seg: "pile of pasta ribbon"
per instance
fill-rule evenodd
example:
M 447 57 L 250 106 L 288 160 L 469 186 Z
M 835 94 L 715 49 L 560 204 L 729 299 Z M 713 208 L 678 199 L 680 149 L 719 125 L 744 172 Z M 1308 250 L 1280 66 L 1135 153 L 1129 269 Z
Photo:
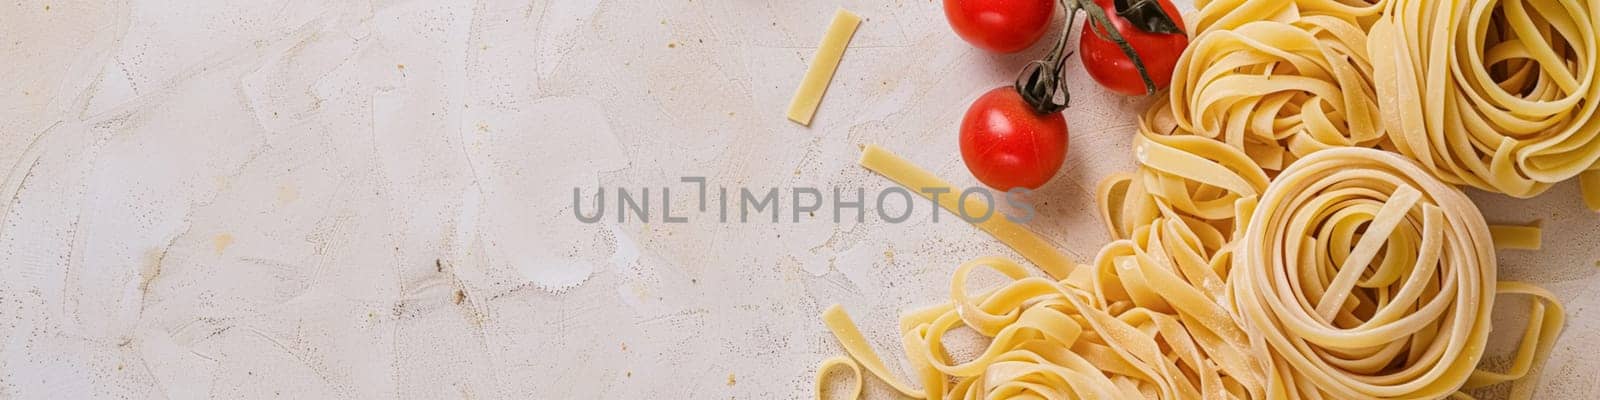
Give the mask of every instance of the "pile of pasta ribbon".
M 1600 2 L 1592 0 L 1390 0 L 1385 14 L 1371 27 L 1369 50 L 1373 58 L 1385 123 L 1392 136 L 1394 149 L 1408 156 L 1445 181 L 1524 198 L 1535 196 L 1556 183 L 1589 171 L 1583 185 L 1591 208 L 1600 207 L 1600 187 L 1594 176 L 1600 154 L 1600 119 L 1595 118 L 1600 102 Z
M 1511 398 L 1530 398 L 1539 369 L 1564 325 L 1564 312 L 1551 293 L 1528 284 L 1498 281 L 1491 230 L 1475 206 L 1454 185 L 1463 184 L 1525 196 L 1592 168 L 1599 153 L 1593 120 L 1597 0 L 1414 1 L 1304 0 L 1216 0 L 1197 3 L 1195 38 L 1180 60 L 1170 93 L 1142 115 L 1134 144 L 1137 171 L 1108 177 L 1097 189 L 1099 211 L 1112 239 L 1089 265 L 1063 265 L 1067 258 L 1018 226 L 981 226 L 1048 273 L 1040 278 L 1008 258 L 980 258 L 956 268 L 948 303 L 906 313 L 900 321 L 901 342 L 913 375 L 911 382 L 894 377 L 840 306 L 829 308 L 822 319 L 849 353 L 824 362 L 818 373 L 818 397 L 825 395 L 824 377 L 839 368 L 853 371 L 852 395 L 861 396 L 863 369 L 913 398 L 1170 399 L 1466 398 L 1463 391 L 1511 381 Z M 1505 372 L 1481 371 L 1493 307 L 1499 295 L 1526 295 L 1532 300 L 1520 342 Z M 949 185 L 879 148 L 868 147 L 861 164 L 901 184 L 920 188 Z M 963 328 L 989 339 L 975 357 L 958 362 L 945 343 L 946 333 Z M 983 268 L 997 272 L 1009 282 L 987 291 L 967 288 L 968 275 Z M 984 206 L 946 201 L 942 207 Z
M 1561 328 L 1561 312 L 1550 293 L 1521 283 L 1496 283 L 1496 267 L 1489 227 L 1467 197 L 1396 154 L 1370 149 L 1344 148 L 1317 152 L 1277 176 L 1260 201 L 1241 240 L 1230 287 L 1236 311 L 1259 349 L 1267 349 L 1270 398 L 1343 398 L 1422 399 L 1448 397 L 1464 387 L 1478 387 L 1524 376 L 1534 359 L 1542 359 Z M 1523 343 L 1529 346 L 1509 375 L 1484 372 L 1473 377 L 1488 337 L 1496 292 L 1500 291 L 1537 296 Z M 1517 385 L 1513 392 L 1526 393 L 1529 385 Z

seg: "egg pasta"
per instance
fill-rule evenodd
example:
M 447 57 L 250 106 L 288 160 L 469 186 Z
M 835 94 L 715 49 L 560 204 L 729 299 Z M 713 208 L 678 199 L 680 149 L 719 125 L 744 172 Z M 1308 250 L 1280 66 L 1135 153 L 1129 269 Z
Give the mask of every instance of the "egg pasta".
M 1481 1 L 1391 0 L 1383 17 L 1371 28 L 1369 50 L 1380 77 L 1377 87 L 1385 121 L 1396 151 L 1414 159 L 1442 180 L 1526 199 L 1543 192 L 1556 182 L 1567 180 L 1595 167 L 1600 155 L 1600 119 L 1595 118 L 1600 102 L 1600 36 L 1600 0 L 1487 0 Z
M 1537 249 L 1538 228 L 1489 225 L 1455 184 L 1527 197 L 1581 173 L 1588 207 L 1600 209 L 1595 78 L 1597 0 L 1503 0 L 1486 2 L 1402 0 L 1212 0 L 1198 2 L 1191 44 L 1179 60 L 1170 91 L 1140 116 L 1133 146 L 1137 170 L 1108 177 L 1095 189 L 1099 213 L 1111 240 L 1088 265 L 1074 266 L 1021 226 L 981 226 L 1048 272 L 1039 278 L 1012 260 L 991 256 L 964 263 L 955 270 L 946 303 L 906 313 L 898 324 L 910 377 L 896 378 L 839 306 L 830 307 L 822 318 L 850 356 L 828 360 L 819 372 L 817 396 L 824 397 L 822 374 L 847 369 L 856 381 L 852 395 L 859 397 L 863 373 L 875 376 L 912 398 L 1189 399 L 1464 398 L 1470 390 L 1508 382 L 1511 399 L 1531 399 L 1539 370 L 1564 325 L 1564 311 L 1552 293 L 1526 283 L 1498 281 L 1494 248 Z M 1481 370 L 1495 301 L 1506 296 L 1530 297 L 1527 323 L 1505 371 Z M 908 187 L 949 184 L 883 150 L 869 146 L 862 165 Z M 988 339 L 973 357 L 958 361 L 944 339 L 949 332 L 965 329 Z M 967 288 L 968 275 L 985 268 L 1006 277 L 1006 283 L 983 291 Z

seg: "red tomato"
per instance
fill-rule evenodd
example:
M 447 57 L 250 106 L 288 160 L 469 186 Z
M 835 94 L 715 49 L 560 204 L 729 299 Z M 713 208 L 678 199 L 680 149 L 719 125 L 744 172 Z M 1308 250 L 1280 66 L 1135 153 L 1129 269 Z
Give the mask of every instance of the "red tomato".
M 960 146 L 963 159 L 967 167 L 979 181 L 997 190 L 1008 191 L 1014 188 L 1037 189 L 1053 178 L 1065 159 L 1069 139 L 1066 121 L 1061 112 L 1039 114 L 1022 98 L 1015 88 L 1007 86 L 993 89 L 977 99 L 966 112 L 960 127 Z
M 944 0 L 944 10 L 951 27 L 963 39 L 976 47 L 993 52 L 1004 53 L 1014 53 L 1028 48 L 1045 34 L 1054 13 L 1055 0 Z
M 1147 32 L 1116 13 L 1113 0 L 1095 0 L 1120 35 L 1129 43 L 1144 65 L 1157 91 L 1169 86 L 1178 59 L 1189 42 L 1189 38 L 1185 34 Z M 1118 44 L 1090 31 L 1100 26 L 1091 19 L 1085 22 L 1081 36 L 1079 53 L 1089 75 L 1103 86 L 1113 91 L 1129 95 L 1140 95 L 1149 94 L 1148 88 L 1135 65 Z M 1169 0 L 1150 0 L 1158 3 L 1179 30 L 1185 30 L 1181 15 Z

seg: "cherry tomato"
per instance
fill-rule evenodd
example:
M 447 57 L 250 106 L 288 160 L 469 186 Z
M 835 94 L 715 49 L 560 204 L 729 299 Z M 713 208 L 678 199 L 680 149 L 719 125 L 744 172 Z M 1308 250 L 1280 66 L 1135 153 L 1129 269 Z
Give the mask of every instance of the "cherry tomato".
M 953 30 L 963 39 L 978 48 L 997 53 L 1014 53 L 1028 48 L 1045 34 L 1054 13 L 1055 0 L 944 0 L 945 14 Z
M 977 99 L 966 112 L 960 127 L 960 146 L 963 159 L 967 167 L 979 181 L 997 190 L 1008 191 L 1014 188 L 1037 189 L 1052 179 L 1064 162 L 1069 140 L 1066 121 L 1061 112 L 1040 114 L 1022 98 L 1015 88 L 1007 86 L 991 90 Z
M 1176 63 L 1189 41 L 1186 35 L 1179 33 L 1157 33 L 1147 32 L 1117 13 L 1113 0 L 1095 0 L 1120 35 L 1129 43 L 1144 65 L 1157 91 L 1169 87 Z M 1107 89 L 1128 95 L 1143 95 L 1149 93 L 1145 83 L 1134 63 L 1117 43 L 1095 34 L 1089 29 L 1102 29 L 1091 19 L 1085 22 L 1081 37 L 1079 53 L 1089 75 Z M 1155 1 L 1180 31 L 1185 29 L 1181 16 L 1170 0 L 1134 0 L 1136 1 Z

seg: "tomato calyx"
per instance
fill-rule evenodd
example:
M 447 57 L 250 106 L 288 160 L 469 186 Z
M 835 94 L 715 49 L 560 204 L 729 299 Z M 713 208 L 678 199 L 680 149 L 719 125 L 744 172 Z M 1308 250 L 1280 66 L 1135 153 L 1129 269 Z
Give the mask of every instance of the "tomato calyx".
M 1130 0 L 1113 0 L 1117 15 L 1129 21 L 1131 25 L 1145 32 L 1159 34 L 1185 34 L 1163 8 L 1158 0 Z
M 1032 61 L 1024 67 L 1014 84 L 1017 91 L 1036 113 L 1043 115 L 1059 112 L 1067 108 L 1070 102 L 1070 94 L 1067 88 L 1065 79 L 1062 79 L 1062 73 L 1065 69 L 1065 62 L 1073 54 L 1066 50 L 1071 29 L 1063 29 L 1061 37 L 1046 58 Z

